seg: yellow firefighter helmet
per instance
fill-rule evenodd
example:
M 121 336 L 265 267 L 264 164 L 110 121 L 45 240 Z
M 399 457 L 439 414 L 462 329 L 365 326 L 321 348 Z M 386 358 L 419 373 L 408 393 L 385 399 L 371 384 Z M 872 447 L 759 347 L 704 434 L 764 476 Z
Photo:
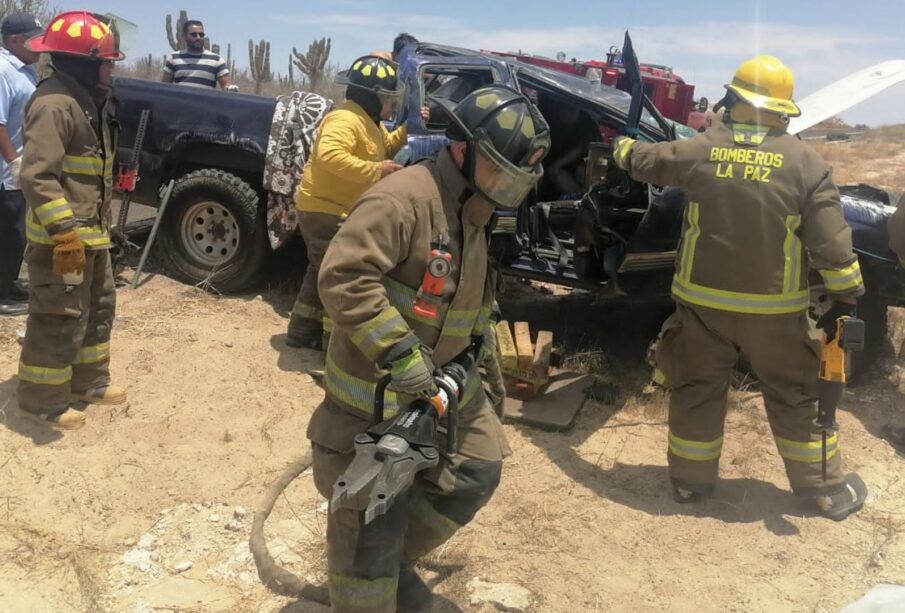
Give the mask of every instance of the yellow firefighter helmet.
M 794 84 L 794 77 L 792 71 L 776 57 L 768 55 L 760 55 L 742 63 L 736 71 L 731 83 L 725 86 L 727 90 L 736 94 L 741 100 L 750 104 L 756 108 L 779 115 L 794 117 L 801 115 L 801 111 L 792 99 Z

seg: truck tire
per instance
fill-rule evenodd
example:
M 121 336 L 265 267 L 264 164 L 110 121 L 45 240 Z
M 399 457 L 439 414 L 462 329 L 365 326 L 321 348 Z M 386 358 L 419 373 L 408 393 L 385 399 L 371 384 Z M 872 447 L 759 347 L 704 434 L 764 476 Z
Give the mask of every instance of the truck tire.
M 187 174 L 178 179 L 174 186 L 158 239 L 157 248 L 166 270 L 178 280 L 223 292 L 236 292 L 250 287 L 260 276 L 270 250 L 267 238 L 263 211 L 258 207 L 259 197 L 255 190 L 241 178 L 224 171 L 212 169 L 202 169 Z

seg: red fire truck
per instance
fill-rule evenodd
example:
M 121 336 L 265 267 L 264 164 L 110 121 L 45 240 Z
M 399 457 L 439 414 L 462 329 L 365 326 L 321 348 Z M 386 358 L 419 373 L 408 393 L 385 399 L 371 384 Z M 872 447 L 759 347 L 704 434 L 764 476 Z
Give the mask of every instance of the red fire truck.
M 648 97 L 664 116 L 684 124 L 688 124 L 690 113 L 697 108 L 694 101 L 694 86 L 687 83 L 668 66 L 649 64 L 640 64 L 641 73 Z M 486 51 L 484 52 L 559 71 L 578 75 L 594 80 L 599 79 L 601 83 L 628 91 L 628 86 L 621 51 L 615 47 L 611 47 L 606 56 L 606 60 L 566 61 L 564 57 L 554 59 L 529 54 Z

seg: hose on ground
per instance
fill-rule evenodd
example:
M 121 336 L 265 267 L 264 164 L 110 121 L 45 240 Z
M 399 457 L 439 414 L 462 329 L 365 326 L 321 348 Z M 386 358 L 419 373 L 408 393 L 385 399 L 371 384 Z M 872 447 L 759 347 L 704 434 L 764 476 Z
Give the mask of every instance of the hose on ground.
M 329 593 L 326 587 L 311 584 L 278 565 L 268 550 L 264 533 L 264 524 L 270 515 L 277 500 L 289 485 L 312 464 L 311 454 L 308 452 L 289 466 L 277 481 L 270 486 L 260 507 L 255 513 L 249 540 L 249 547 L 254 559 L 259 576 L 263 584 L 274 593 L 289 597 L 302 598 L 329 606 Z

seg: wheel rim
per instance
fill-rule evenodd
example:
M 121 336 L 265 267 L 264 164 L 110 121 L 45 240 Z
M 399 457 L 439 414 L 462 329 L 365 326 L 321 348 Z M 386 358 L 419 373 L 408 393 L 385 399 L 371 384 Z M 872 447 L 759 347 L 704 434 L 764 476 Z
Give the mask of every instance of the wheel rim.
M 227 262 L 238 252 L 240 240 L 239 230 L 236 218 L 223 206 L 213 201 L 204 201 L 192 205 L 186 212 L 181 223 L 181 240 L 188 255 L 204 266 L 214 266 Z

